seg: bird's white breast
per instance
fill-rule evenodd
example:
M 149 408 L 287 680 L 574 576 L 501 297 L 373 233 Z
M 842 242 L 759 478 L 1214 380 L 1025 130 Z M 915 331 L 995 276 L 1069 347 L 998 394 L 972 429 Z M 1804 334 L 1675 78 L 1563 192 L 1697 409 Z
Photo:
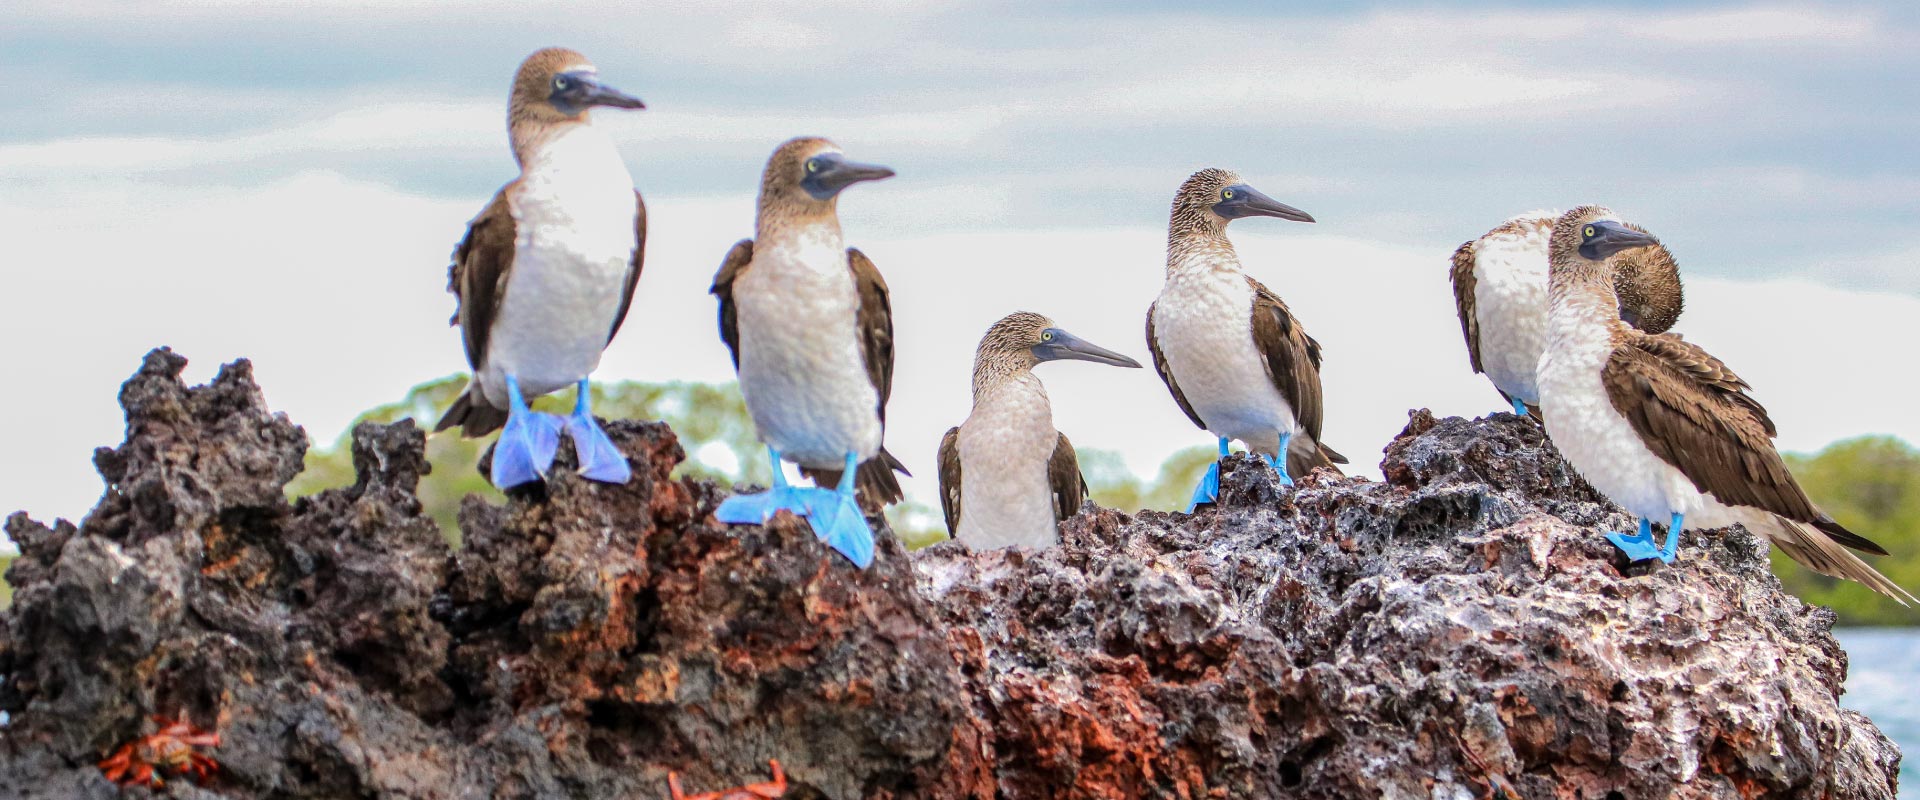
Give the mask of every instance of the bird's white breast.
M 1048 397 L 1039 379 L 1027 371 L 981 394 L 968 418 L 960 427 L 957 446 L 962 466 L 961 515 L 955 536 L 972 550 L 1013 546 L 1044 547 L 1057 543 L 1058 536 L 1049 466 L 1059 435 L 1053 424 Z
M 733 294 L 739 335 L 739 379 L 745 400 L 762 439 L 802 466 L 840 468 L 849 450 L 863 461 L 876 455 L 882 443 L 877 392 L 866 369 L 857 322 L 859 297 L 839 234 L 823 225 L 756 242 L 753 262 L 736 281 Z
M 491 333 L 481 379 L 489 398 L 505 398 L 504 375 L 512 372 L 529 395 L 543 394 L 572 384 L 596 370 L 619 307 L 636 245 L 637 200 L 631 178 L 611 140 L 590 125 L 577 125 L 548 142 L 527 160 L 519 189 L 508 197 L 515 224 L 514 264 Z
M 1245 276 L 1235 268 L 1197 263 L 1171 271 L 1153 310 L 1156 341 L 1182 394 L 1214 435 L 1241 440 L 1254 450 L 1271 454 L 1277 451 L 1280 431 L 1291 433 L 1298 428 L 1291 405 L 1275 386 L 1265 359 L 1253 340 L 1251 320 L 1254 293 Z
M 1664 523 L 1673 512 L 1688 514 L 1689 529 L 1710 521 L 1701 512 L 1718 511 L 1719 505 L 1697 490 L 1686 476 L 1651 451 L 1623 415 L 1614 408 L 1602 381 L 1602 371 L 1614 348 L 1607 325 L 1616 308 L 1587 295 L 1573 293 L 1554 302 L 1549 318 L 1547 346 L 1538 366 L 1540 401 L 1547 431 L 1556 448 L 1593 487 L 1634 515 Z
M 1521 231 L 1502 230 L 1482 238 L 1476 245 L 1474 269 L 1475 282 L 1474 297 L 1481 365 L 1488 378 L 1507 395 L 1535 405 L 1540 401 L 1535 372 L 1546 343 L 1548 307 L 1548 244 L 1554 219 L 1529 219 Z

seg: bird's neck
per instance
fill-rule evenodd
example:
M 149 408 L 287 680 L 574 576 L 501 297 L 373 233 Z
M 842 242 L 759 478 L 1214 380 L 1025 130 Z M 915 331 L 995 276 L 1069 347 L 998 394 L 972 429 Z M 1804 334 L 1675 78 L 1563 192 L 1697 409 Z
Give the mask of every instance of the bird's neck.
M 754 226 L 754 249 L 759 252 L 784 254 L 783 261 L 803 264 L 821 269 L 845 270 L 846 266 L 846 242 L 840 237 L 840 219 L 832 215 L 807 219 L 783 218 L 768 219 L 766 215 L 761 215 L 759 223 Z
M 1031 411 L 1050 416 L 1050 401 L 1042 383 L 1029 367 L 991 359 L 976 363 L 973 379 L 973 403 L 976 411 L 1013 403 Z
M 1574 337 L 1582 340 L 1601 336 L 1610 341 L 1625 327 L 1618 314 L 1618 298 L 1608 264 L 1577 257 L 1556 255 L 1551 263 L 1549 279 L 1549 339 Z
M 1241 269 L 1235 249 L 1222 228 L 1208 225 L 1190 225 L 1183 227 L 1176 225 L 1169 233 L 1167 268 L 1168 277 L 1184 274 L 1212 272 L 1237 272 Z
M 756 247 L 769 246 L 794 246 L 803 245 L 822 246 L 837 250 L 844 248 L 841 227 L 836 213 L 829 207 L 822 209 L 795 209 L 782 204 L 763 204 L 756 220 Z
M 618 151 L 611 138 L 594 126 L 583 115 L 576 119 L 559 122 L 517 121 L 509 127 L 515 157 L 525 175 L 564 163 L 586 158 L 596 161 L 619 160 Z

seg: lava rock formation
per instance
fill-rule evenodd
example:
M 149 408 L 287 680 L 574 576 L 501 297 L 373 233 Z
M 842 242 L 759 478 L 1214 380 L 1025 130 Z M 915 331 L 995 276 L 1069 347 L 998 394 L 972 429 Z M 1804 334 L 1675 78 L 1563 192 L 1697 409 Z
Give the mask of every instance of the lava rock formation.
M 545 491 L 494 507 L 471 497 L 461 515 L 463 547 L 451 548 L 417 502 L 425 435 L 410 422 L 354 430 L 355 485 L 289 503 L 283 487 L 301 469 L 305 433 L 267 408 L 244 360 L 195 389 L 179 380 L 185 359 L 161 349 L 123 387 L 127 441 L 94 457 L 109 489 L 82 524 L 6 520 L 23 553 L 8 573 L 17 593 L 0 624 L 0 798 L 106 798 L 151 793 L 106 782 L 94 762 L 176 713 L 221 734 L 220 770 L 204 787 L 175 779 L 157 792 L 185 798 L 663 798 L 669 769 L 700 790 L 765 779 L 769 757 L 785 765 L 792 798 L 1522 798 L 1893 798 L 1900 752 L 1867 719 L 1837 705 L 1847 658 L 1830 634 L 1832 614 L 1784 594 L 1768 570 L 1765 545 L 1741 530 L 1688 535 L 1676 566 L 1629 567 L 1598 534 L 1631 522 L 1570 472 L 1533 422 L 1504 414 L 1470 421 L 1418 412 L 1386 452 L 1383 483 L 1316 473 L 1289 490 L 1253 458 L 1229 459 L 1219 506 L 1194 515 L 1085 509 L 1053 550 L 970 553 L 950 542 L 910 555 L 884 529 L 874 567 L 856 571 L 793 518 L 729 529 L 710 518 L 726 489 L 668 475 L 685 454 L 664 424 L 614 421 L 607 430 L 635 467 L 628 486 L 577 480 L 565 453 Z

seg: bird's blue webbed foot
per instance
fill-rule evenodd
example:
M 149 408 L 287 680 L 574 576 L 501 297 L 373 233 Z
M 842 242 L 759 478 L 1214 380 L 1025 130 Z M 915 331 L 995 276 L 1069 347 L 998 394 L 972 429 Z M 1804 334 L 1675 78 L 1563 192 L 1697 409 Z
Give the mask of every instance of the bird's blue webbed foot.
M 1266 463 L 1275 470 L 1279 483 L 1285 486 L 1292 486 L 1294 482 L 1287 469 L 1286 462 L 1286 456 L 1290 444 L 1291 434 L 1281 434 L 1279 438 L 1278 450 L 1279 456 L 1261 456 Z
M 493 484 L 502 490 L 542 480 L 556 455 L 562 422 L 552 415 L 532 411 L 525 402 L 516 379 L 510 375 L 505 378 L 509 396 L 509 416 L 495 446 L 490 475 Z
M 1660 549 L 1658 556 L 1664 563 L 1670 564 L 1677 558 L 1677 550 L 1684 521 L 1684 515 L 1676 512 L 1672 517 L 1664 545 Z
M 789 486 L 782 469 L 782 458 L 776 449 L 769 447 L 768 451 L 773 477 L 773 487 L 767 491 L 755 494 L 740 494 L 727 498 L 715 511 L 716 520 L 728 524 L 762 524 L 784 509 L 797 516 L 807 516 L 810 512 L 807 494 L 810 490 Z
M 808 521 L 818 537 L 861 569 L 867 568 L 873 560 L 875 545 L 872 531 L 866 520 L 865 514 L 858 504 L 856 495 L 857 455 L 848 453 L 839 486 L 834 491 L 818 490 L 808 496 L 809 506 Z
M 585 378 L 579 382 L 575 411 L 565 422 L 565 432 L 573 442 L 579 463 L 578 473 L 581 477 L 605 483 L 624 484 L 631 478 L 631 469 L 624 454 L 612 443 L 591 413 L 589 385 Z
M 1605 535 L 1607 539 L 1629 557 L 1630 561 L 1635 562 L 1658 558 L 1669 560 L 1662 556 L 1662 548 L 1655 545 L 1649 518 L 1640 518 L 1637 534 L 1631 535 L 1609 532 Z
M 1513 413 L 1517 416 L 1526 417 L 1529 413 L 1526 403 L 1522 400 L 1518 398 L 1510 398 L 1511 400 Z
M 1217 502 L 1220 485 L 1220 459 L 1224 459 L 1229 453 L 1229 440 L 1223 437 L 1219 439 L 1219 459 L 1210 464 L 1195 489 L 1186 512 L 1190 514 L 1200 505 Z

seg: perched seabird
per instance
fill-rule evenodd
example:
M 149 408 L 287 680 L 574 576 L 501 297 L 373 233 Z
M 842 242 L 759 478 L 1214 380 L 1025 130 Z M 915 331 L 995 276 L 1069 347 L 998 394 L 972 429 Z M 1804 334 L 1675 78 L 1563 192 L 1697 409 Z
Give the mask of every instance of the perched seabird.
M 627 314 L 641 270 L 646 228 L 645 206 L 612 139 L 592 124 L 590 110 L 595 107 L 641 109 L 642 101 L 599 82 L 596 68 L 581 53 L 550 47 L 531 54 L 520 66 L 511 90 L 508 129 L 521 176 L 501 189 L 473 221 L 453 256 L 448 287 L 459 303 L 452 322 L 460 326 L 474 379 L 437 424 L 436 431 L 459 425 L 470 438 L 501 429 L 492 462 L 491 481 L 502 489 L 542 479 L 553 460 L 562 430 L 575 442 L 581 477 L 620 484 L 630 479 L 629 465 L 591 415 L 588 379 Z M 529 411 L 526 400 L 573 385 L 579 393 L 574 413 L 566 419 Z
M 1283 484 L 1315 468 L 1347 463 L 1346 458 L 1319 443 L 1323 417 L 1319 343 L 1306 333 L 1282 300 L 1266 287 L 1244 273 L 1225 229 L 1232 220 L 1252 215 L 1313 223 L 1312 216 L 1269 198 L 1226 170 L 1206 169 L 1192 175 L 1178 191 L 1171 210 L 1166 280 L 1147 316 L 1146 336 L 1156 369 L 1179 406 L 1196 425 L 1218 436 L 1221 457 L 1227 456 L 1229 441 L 1237 438 L 1275 467 Z M 1191 507 L 1217 499 L 1220 466 L 1216 460 L 1196 488 Z
M 776 487 L 767 493 L 730 497 L 715 513 L 721 521 L 734 524 L 760 524 L 782 509 L 807 517 L 820 538 L 864 569 L 872 560 L 873 539 L 855 490 L 873 510 L 903 497 L 893 471 L 906 469 L 883 446 L 885 407 L 890 394 L 893 366 L 893 335 L 888 287 L 873 262 L 858 250 L 845 246 L 837 214 L 838 193 L 852 184 L 892 177 L 890 168 L 847 160 L 838 146 L 823 138 L 801 137 L 782 144 L 770 158 L 763 175 L 755 236 L 732 246 L 710 289 L 718 298 L 721 336 L 731 350 L 744 398 L 762 441 L 768 445 Z M 836 485 L 836 491 L 788 487 L 782 473 L 782 458 L 793 461 L 820 486 Z
M 1048 394 L 1032 368 L 1045 361 L 1071 359 L 1139 369 L 1139 362 L 1076 337 L 1042 315 L 1019 311 L 996 322 L 979 342 L 973 369 L 973 408 L 965 423 L 946 432 L 937 453 L 942 505 L 949 534 L 973 550 L 1015 546 L 1043 547 L 1058 543 L 1058 522 L 1077 513 L 1087 492 L 1074 449 L 1066 436 L 1055 429 Z
M 1485 374 L 1518 415 L 1525 416 L 1539 405 L 1535 371 L 1547 336 L 1548 242 L 1560 211 L 1527 213 L 1510 219 L 1479 238 L 1463 244 L 1453 253 L 1451 275 L 1458 314 L 1473 370 Z M 1615 287 L 1620 301 L 1619 314 L 1624 321 L 1650 334 L 1668 331 L 1682 311 L 1683 295 L 1678 268 L 1668 248 L 1659 244 L 1627 251 L 1615 256 Z
M 1847 530 L 1814 505 L 1790 473 L 1772 442 L 1777 430 L 1762 406 L 1747 394 L 1748 385 L 1719 360 L 1675 334 L 1647 334 L 1622 322 L 1610 259 L 1621 252 L 1658 244 L 1654 236 L 1621 223 L 1609 209 L 1589 206 L 1570 210 L 1557 221 L 1551 236 L 1548 332 L 1538 378 L 1545 428 L 1557 449 L 1594 487 L 1640 519 L 1636 535 L 1608 533 L 1607 537 L 1634 560 L 1674 560 L 1681 530 L 1722 528 L 1737 522 L 1769 539 L 1795 560 L 1821 574 L 1855 580 L 1904 604 L 1915 599 L 1845 548 L 1884 555 L 1884 548 Z M 1655 518 L 1670 523 L 1664 545 L 1656 548 L 1650 527 Z

